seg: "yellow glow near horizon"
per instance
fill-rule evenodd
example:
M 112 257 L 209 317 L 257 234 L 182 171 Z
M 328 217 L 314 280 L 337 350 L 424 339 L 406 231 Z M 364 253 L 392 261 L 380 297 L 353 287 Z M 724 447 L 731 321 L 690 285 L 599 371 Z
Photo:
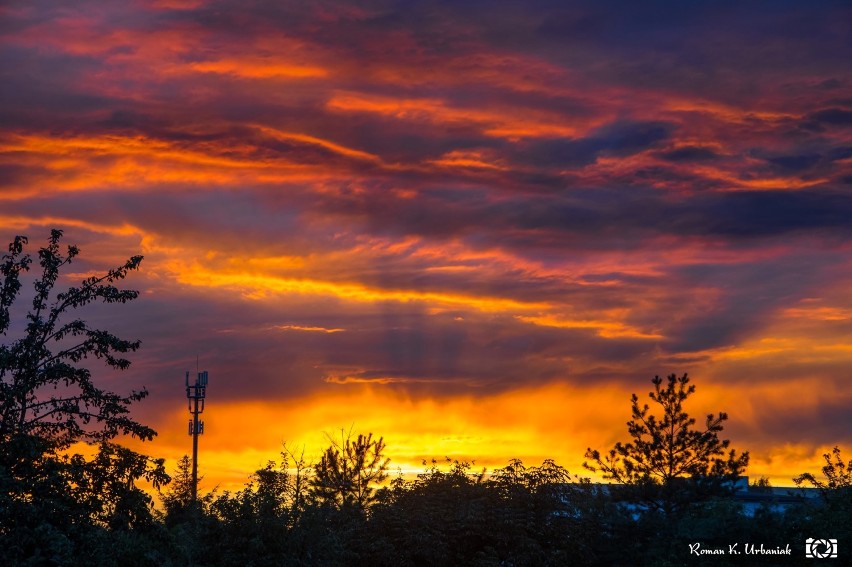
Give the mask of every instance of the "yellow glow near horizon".
M 209 403 L 204 418 L 206 431 L 200 439 L 199 471 L 204 476 L 203 489 L 238 490 L 244 486 L 250 474 L 272 460 L 279 461 L 283 444 L 313 462 L 330 443 L 329 438 L 351 430 L 353 434 L 372 432 L 376 438 L 383 437 L 387 446 L 386 455 L 391 458 L 390 472 L 411 475 L 423 471 L 423 461 L 454 459 L 474 462 L 473 469 L 491 471 L 518 457 L 530 466 L 550 457 L 574 474 L 602 479 L 581 467 L 587 447 L 608 451 L 616 440 L 627 441 L 625 424 L 630 412 L 629 393 L 613 384 L 585 389 L 560 382 L 490 395 L 428 396 L 415 397 L 382 386 L 352 385 L 290 400 Z M 793 477 L 805 471 L 819 472 L 822 454 L 831 448 L 789 444 L 763 447 L 749 446 L 747 440 L 732 438 L 732 446 L 739 451 L 749 450 L 753 458 L 746 474 L 751 478 L 767 477 L 775 486 L 791 486 Z M 181 456 L 191 452 L 191 440 L 186 434 L 187 412 L 176 410 L 159 427 L 160 434 L 153 443 L 130 442 L 136 449 L 167 458 L 170 471 Z M 701 397 L 690 402 L 686 410 L 699 418 L 705 410 L 729 409 L 735 412 L 734 421 L 748 421 L 748 413 L 729 405 L 734 396 L 720 389 L 703 389 Z M 731 438 L 726 430 L 721 437 Z
M 327 435 L 339 436 L 341 430 L 384 436 L 393 471 L 420 472 L 424 460 L 450 458 L 475 461 L 476 466 L 491 469 L 505 465 L 510 458 L 519 457 L 531 464 L 539 464 L 544 458 L 555 458 L 576 473 L 581 473 L 580 463 L 588 442 L 605 443 L 608 435 L 593 435 L 591 439 L 575 437 L 570 432 L 580 430 L 583 423 L 602 425 L 607 422 L 618 422 L 624 412 L 623 391 L 607 387 L 591 391 L 560 384 L 553 384 L 539 388 L 518 390 L 493 395 L 441 397 L 427 396 L 413 397 L 402 392 L 368 385 L 349 385 L 302 398 L 274 401 L 208 403 L 208 410 L 204 415 L 205 433 L 201 440 L 201 465 L 209 480 L 227 489 L 241 488 L 249 474 L 271 460 L 277 460 L 283 441 L 292 449 L 304 448 L 307 458 L 316 459 L 329 442 Z M 186 432 L 187 414 L 177 409 L 160 428 L 160 434 L 154 443 L 141 445 L 141 449 L 166 456 L 172 463 L 191 448 Z M 611 414 L 599 411 L 602 400 L 605 407 L 619 408 Z

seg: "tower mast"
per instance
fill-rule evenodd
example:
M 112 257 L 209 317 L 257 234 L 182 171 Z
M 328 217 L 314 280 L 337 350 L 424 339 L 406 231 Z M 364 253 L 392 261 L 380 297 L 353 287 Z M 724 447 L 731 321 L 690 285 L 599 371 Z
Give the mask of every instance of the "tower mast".
M 198 436 L 203 434 L 204 426 L 203 421 L 199 420 L 199 415 L 204 412 L 204 408 L 206 393 L 206 389 L 208 382 L 208 371 L 197 372 L 197 376 L 194 384 L 190 385 L 190 372 L 186 371 L 186 394 L 188 401 L 188 407 L 189 411 L 192 415 L 192 420 L 189 421 L 189 434 L 193 439 L 192 468 L 192 486 L 191 501 L 194 506 L 197 500 L 197 489 L 198 479 L 197 475 L 198 453 Z

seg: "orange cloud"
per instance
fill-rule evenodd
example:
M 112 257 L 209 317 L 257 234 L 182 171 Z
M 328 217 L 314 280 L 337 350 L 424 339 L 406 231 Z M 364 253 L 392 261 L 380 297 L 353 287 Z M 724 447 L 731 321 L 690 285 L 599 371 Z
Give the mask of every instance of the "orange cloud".
M 468 295 L 452 293 L 397 289 L 383 289 L 350 282 L 325 281 L 308 278 L 293 278 L 233 271 L 227 272 L 220 269 L 211 269 L 198 263 L 188 264 L 178 261 L 173 261 L 167 266 L 178 282 L 186 285 L 216 288 L 226 288 L 242 290 L 245 297 L 256 299 L 264 298 L 271 294 L 302 294 L 327 295 L 358 302 L 396 301 L 403 302 L 413 301 L 464 306 L 486 312 L 540 310 L 549 307 L 545 302 L 523 302 L 505 298 Z
M 316 181 L 341 175 L 343 171 L 323 165 L 306 163 L 280 155 L 270 158 L 259 158 L 254 154 L 257 148 L 245 143 L 235 146 L 231 141 L 198 143 L 190 145 L 140 136 L 112 135 L 57 137 L 34 135 L 11 135 L 0 140 L 0 162 L 23 164 L 42 169 L 39 175 L 41 185 L 50 189 L 36 188 L 29 184 L 17 187 L 4 193 L 0 198 L 22 199 L 47 190 L 82 191 L 97 189 L 107 186 L 144 189 L 156 183 L 187 182 L 208 185 L 219 185 L 249 182 L 255 184 L 308 180 Z M 267 127 L 259 127 L 259 131 L 270 136 L 332 151 L 344 158 L 377 162 L 375 156 L 311 136 L 286 133 Z
M 587 123 L 568 124 L 563 117 L 541 111 L 533 111 L 525 112 L 523 118 L 516 118 L 510 109 L 497 109 L 481 110 L 473 108 L 462 108 L 449 106 L 441 99 L 402 99 L 341 92 L 334 95 L 327 103 L 327 108 L 333 111 L 350 113 L 357 112 L 381 114 L 402 121 L 469 124 L 481 127 L 485 135 L 497 137 L 514 138 L 533 137 L 576 136 L 592 127 Z
M 644 332 L 623 323 L 615 321 L 579 320 L 563 319 L 556 316 L 516 316 L 516 318 L 527 323 L 546 327 L 563 328 L 596 329 L 598 336 L 609 338 L 622 337 L 644 339 L 662 339 L 664 335 Z
M 274 61 L 260 60 L 221 59 L 219 60 L 193 63 L 189 65 L 191 69 L 198 72 L 224 74 L 254 79 L 285 78 L 309 78 L 324 77 L 328 75 L 328 70 L 318 67 L 295 65 L 291 65 Z
M 345 329 L 339 328 L 330 328 L 311 326 L 285 325 L 276 325 L 271 328 L 275 330 L 292 331 L 315 332 L 320 332 L 329 334 L 346 331 Z
M 826 306 L 814 306 L 810 307 L 797 307 L 785 309 L 781 315 L 792 318 L 800 318 L 812 320 L 831 321 L 846 321 L 852 319 L 852 309 Z

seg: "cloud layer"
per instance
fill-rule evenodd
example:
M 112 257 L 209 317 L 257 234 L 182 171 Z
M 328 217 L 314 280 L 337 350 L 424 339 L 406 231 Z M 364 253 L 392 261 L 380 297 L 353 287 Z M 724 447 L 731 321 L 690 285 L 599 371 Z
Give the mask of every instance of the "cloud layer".
M 130 283 L 144 292 L 137 304 L 88 316 L 143 342 L 143 353 L 116 385 L 145 383 L 153 394 L 138 412 L 162 433 L 152 450 L 175 458 L 185 452 L 181 377 L 197 356 L 211 373 L 208 438 L 212 479 L 231 483 L 275 454 L 280 440 L 322 445 L 321 429 L 374 428 L 403 467 L 446 452 L 497 463 L 509 457 L 553 457 L 576 469 L 586 445 L 607 444 L 623 436 L 631 391 L 646 392 L 652 375 L 690 371 L 700 388 L 695 413 L 728 410 L 734 444 L 754 454 L 753 472 L 782 480 L 817 465 L 822 448 L 852 442 L 850 364 L 852 360 L 852 139 L 851 10 L 844 2 L 717 2 L 705 6 L 623 2 L 249 2 L 155 0 L 127 3 L 6 2 L 0 9 L 0 221 L 4 239 L 26 233 L 35 241 L 57 226 L 84 249 L 77 275 L 144 253 L 143 272 Z

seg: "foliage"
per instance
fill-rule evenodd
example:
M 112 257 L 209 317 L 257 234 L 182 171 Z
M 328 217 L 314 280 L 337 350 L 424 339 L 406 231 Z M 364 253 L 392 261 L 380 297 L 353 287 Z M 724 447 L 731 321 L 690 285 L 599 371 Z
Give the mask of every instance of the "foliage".
M 730 440 L 722 440 L 718 437 L 728 416 L 723 412 L 707 415 L 703 428 L 695 428 L 696 420 L 688 415 L 682 405 L 695 390 L 686 374 L 680 377 L 673 374 L 668 376 L 667 386 L 658 375 L 652 380 L 655 390 L 649 393 L 650 399 L 660 406 L 662 417 L 652 415 L 648 403 L 640 406 L 638 396 L 633 394 L 631 400 L 632 418 L 627 424 L 631 441 L 626 443 L 619 442 L 605 455 L 589 448 L 584 456 L 593 463 L 584 462 L 584 467 L 594 472 L 601 471 L 605 478 L 635 489 L 631 494 L 642 499 L 650 506 L 663 509 L 668 515 L 684 501 L 716 494 L 743 473 L 750 457 L 747 452 L 738 456 L 734 450 L 728 451 Z
M 408 481 L 398 477 L 371 511 L 368 527 L 372 535 L 369 547 L 361 552 L 368 555 L 373 565 L 540 565 L 593 564 L 594 543 L 599 537 L 593 491 L 588 483 L 569 475 L 565 469 L 552 461 L 546 461 L 539 467 L 527 467 L 518 459 L 488 475 L 484 470 L 472 472 L 472 463 L 448 460 L 444 469 L 434 460 L 416 480 Z
M 342 431 L 340 441 L 330 438 L 332 445 L 325 450 L 320 460 L 314 467 L 314 473 L 309 483 L 312 496 L 320 501 L 338 506 L 353 506 L 364 510 L 375 498 L 375 485 L 382 483 L 387 477 L 386 471 L 390 460 L 384 457 L 383 452 L 385 448 L 383 437 L 373 441 L 372 432 L 366 435 L 360 434 L 353 440 L 351 433 L 344 435 Z
M 165 523 L 170 526 L 189 520 L 190 508 L 192 501 L 192 483 L 191 460 L 188 455 L 184 455 L 177 461 L 177 467 L 165 492 L 160 490 L 159 494 L 165 514 Z
M 75 454 L 67 458 L 70 466 L 70 490 L 75 501 L 84 504 L 92 521 L 110 529 L 129 529 L 154 522 L 149 510 L 153 499 L 135 484 L 140 479 L 147 481 L 156 489 L 169 482 L 170 478 L 166 473 L 162 459 L 152 459 L 114 443 L 102 442 L 94 458 L 87 460 L 81 455 Z
M 137 564 L 286 566 L 291 565 L 368 565 L 372 566 L 461 565 L 590 565 L 679 565 L 689 563 L 689 543 L 700 542 L 706 547 L 726 548 L 730 543 L 747 541 L 782 547 L 789 542 L 802 542 L 815 534 L 846 534 L 829 520 L 839 517 L 825 508 L 800 507 L 787 514 L 770 506 L 758 508 L 750 518 L 736 500 L 722 496 L 688 504 L 675 516 L 653 508 L 641 513 L 611 497 L 610 491 L 572 474 L 550 459 L 531 467 L 516 459 L 489 473 L 464 461 L 431 462 L 414 480 L 398 476 L 375 491 L 373 501 L 364 509 L 310 497 L 299 499 L 295 478 L 302 474 L 309 485 L 316 474 L 296 464 L 297 459 L 286 447 L 279 462 L 272 461 L 253 474 L 244 489 L 206 500 L 198 516 L 170 524 L 166 538 L 155 526 L 147 531 L 101 531 L 120 545 L 121 554 L 137 553 Z M 713 558 L 719 565 L 776 565 L 774 557 Z M 100 536 L 92 539 L 100 547 L 106 539 Z M 53 543 L 61 549 L 61 539 Z
M 298 455 L 285 444 L 280 454 L 281 462 L 270 461 L 251 475 L 245 487 L 234 493 L 227 491 L 219 495 L 209 494 L 200 499 L 196 516 L 176 515 L 171 518 L 173 528 L 191 543 L 184 547 L 184 557 L 191 557 L 195 552 L 202 564 L 225 564 L 281 565 L 305 554 L 305 539 L 310 537 L 314 545 L 320 545 L 320 539 L 300 522 L 312 511 L 307 501 L 308 466 L 302 453 Z
M 19 332 L 13 325 L 13 306 L 23 287 L 22 277 L 30 268 L 33 259 L 24 251 L 28 238 L 16 236 L 0 263 L 0 332 L 5 336 L 14 331 L 21 336 L 0 346 L 0 518 L 0 546 L 8 562 L 25 562 L 37 557 L 64 564 L 97 531 L 139 529 L 152 525 L 151 498 L 134 484 L 141 478 L 157 486 L 169 482 L 161 459 L 152 459 L 110 442 L 120 435 L 131 435 L 146 441 L 152 439 L 156 432 L 129 417 L 129 405 L 147 396 L 145 389 L 122 395 L 100 388 L 83 361 L 90 358 L 101 360 L 110 368 L 122 370 L 131 363 L 121 355 L 138 350 L 140 342 L 124 340 L 105 330 L 94 328 L 73 313 L 94 302 L 123 303 L 136 299 L 138 291 L 120 289 L 114 285 L 140 266 L 142 256 L 135 256 L 106 274 L 85 279 L 81 285 L 55 293 L 61 269 L 70 265 L 80 252 L 76 246 L 68 246 L 64 254 L 60 249 L 61 230 L 52 230 L 47 245 L 38 251 L 40 273 L 34 281 L 32 303 Z M 97 444 L 98 452 L 92 459 L 66 453 L 77 442 Z
M 835 446 L 830 454 L 826 452 L 823 456 L 826 464 L 821 468 L 822 472 L 825 477 L 825 481 L 817 478 L 811 473 L 804 473 L 798 476 L 793 479 L 797 486 L 807 483 L 816 488 L 820 489 L 824 494 L 833 490 L 852 489 L 852 459 L 846 462 L 843 461 L 839 447 Z
M 844 461 L 839 447 L 835 446 L 831 452 L 823 455 L 825 463 L 821 470 L 824 478 L 819 478 L 815 475 L 807 472 L 797 476 L 793 480 L 799 486 L 808 485 L 819 490 L 821 497 L 820 505 L 812 505 L 808 507 L 806 516 L 808 527 L 803 527 L 802 535 L 806 537 L 814 537 L 812 532 L 821 533 L 830 533 L 832 537 L 841 541 L 847 541 L 852 539 L 852 460 Z
M 96 357 L 114 369 L 125 369 L 131 363 L 120 355 L 137 350 L 141 342 L 123 340 L 105 330 L 92 328 L 82 319 L 67 317 L 75 310 L 97 301 L 108 303 L 125 303 L 138 297 L 138 291 L 120 289 L 112 285 L 140 266 L 142 256 L 134 256 L 121 266 L 102 275 L 89 277 L 78 287 L 72 287 L 51 297 L 62 267 L 69 265 L 79 253 L 78 247 L 69 246 L 64 257 L 59 246 L 62 231 L 52 230 L 47 246 L 39 250 L 40 277 L 34 283 L 34 296 L 23 336 L 9 345 L 0 345 L 0 438 L 5 439 L 18 435 L 32 435 L 51 440 L 59 450 L 79 441 L 105 442 L 121 434 L 129 434 L 145 440 L 153 439 L 154 431 L 128 417 L 129 405 L 147 396 L 145 389 L 123 396 L 98 388 L 92 379 L 90 370 L 75 365 L 87 358 Z M 21 290 L 20 274 L 30 269 L 31 259 L 23 251 L 26 237 L 16 237 L 0 267 L 4 279 L 0 297 L 0 330 L 5 336 L 11 322 L 10 307 Z M 94 420 L 96 427 L 89 427 Z
M 243 562 L 241 558 L 252 558 L 253 563 L 259 565 L 275 565 L 277 561 L 275 558 L 284 554 L 290 522 L 287 498 L 288 478 L 285 463 L 279 466 L 271 460 L 266 466 L 255 472 L 247 486 L 242 490 L 232 495 L 226 492 L 211 502 L 210 510 L 220 522 L 222 527 L 215 542 L 211 542 L 219 558 L 231 558 L 235 565 Z

